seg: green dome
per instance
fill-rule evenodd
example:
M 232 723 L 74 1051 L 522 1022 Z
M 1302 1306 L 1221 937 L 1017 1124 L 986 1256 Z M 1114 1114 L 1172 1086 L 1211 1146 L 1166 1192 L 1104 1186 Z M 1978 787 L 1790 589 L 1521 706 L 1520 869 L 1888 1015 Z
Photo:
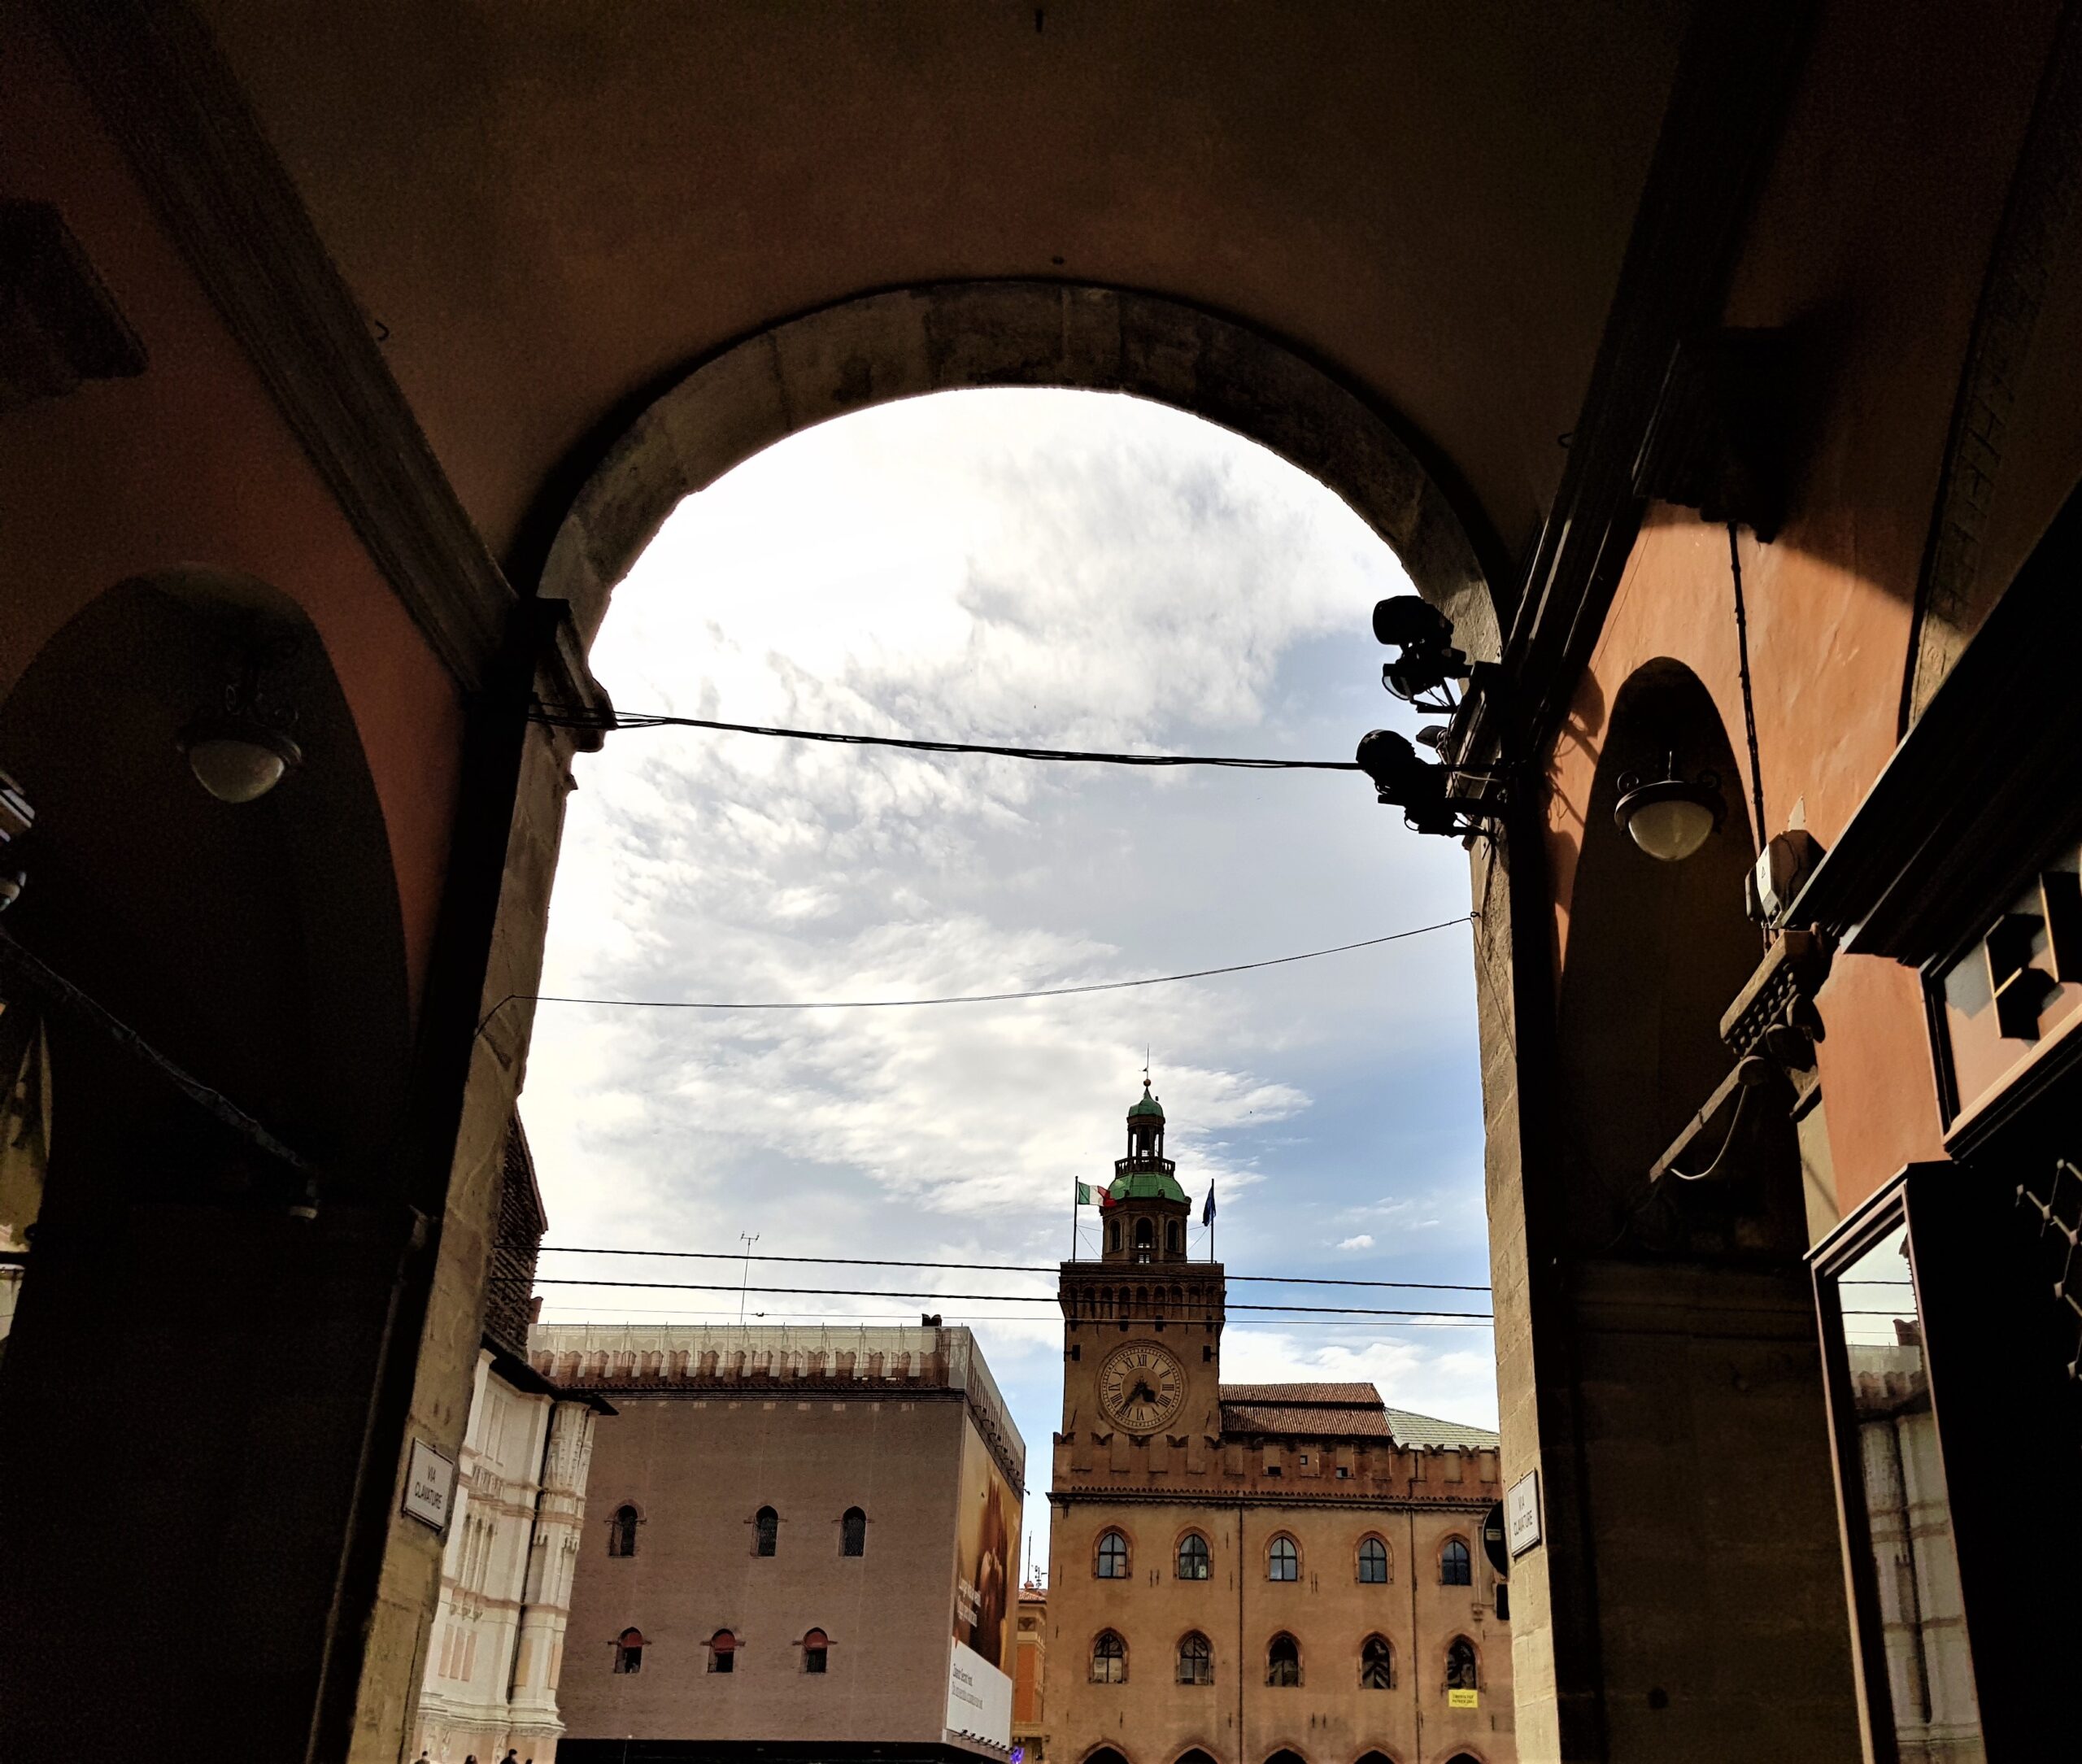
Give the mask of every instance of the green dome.
M 1128 1118 L 1152 1117 L 1161 1121 L 1164 1119 L 1164 1112 L 1160 1104 L 1150 1092 L 1149 1081 L 1145 1079 L 1144 1093 L 1142 1098 L 1133 1104 L 1128 1111 Z
M 1109 1190 L 1109 1200 L 1117 1204 L 1127 1200 L 1156 1199 L 1187 1204 L 1188 1197 L 1173 1176 L 1160 1171 L 1143 1170 L 1117 1177 Z

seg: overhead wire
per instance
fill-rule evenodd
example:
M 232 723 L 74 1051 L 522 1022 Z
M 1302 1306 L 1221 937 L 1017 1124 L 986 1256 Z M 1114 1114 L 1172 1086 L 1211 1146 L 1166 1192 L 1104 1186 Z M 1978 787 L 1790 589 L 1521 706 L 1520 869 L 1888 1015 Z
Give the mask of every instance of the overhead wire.
M 1053 1275 L 1058 1272 L 1060 1264 L 1013 1265 L 898 1258 L 866 1258 L 718 1252 L 543 1244 L 539 1252 L 676 1259 L 693 1259 L 826 1265 L 908 1268 L 1001 1272 Z M 1488 1285 L 1362 1279 L 1352 1278 L 1252 1275 L 1231 1273 L 1226 1275 L 1227 1282 L 1453 1291 L 1488 1292 Z
M 851 1296 L 917 1300 L 1039 1304 L 1058 1304 L 1056 1295 L 898 1291 L 810 1287 L 753 1286 L 740 1283 L 656 1282 L 595 1279 L 571 1277 L 538 1277 L 531 1283 L 541 1286 L 577 1286 L 594 1288 L 761 1293 L 781 1296 Z M 1229 1308 L 1256 1312 L 1335 1314 L 1339 1316 L 1490 1319 L 1492 1313 L 1384 1309 L 1373 1307 L 1278 1304 L 1249 1302 Z M 530 1276 L 493 1277 L 522 1282 Z
M 529 713 L 529 720 L 545 725 L 611 732 L 677 727 L 847 746 L 872 747 L 941 754 L 978 755 L 1038 761 L 1100 764 L 1148 768 L 1200 766 L 1258 770 L 1358 771 L 1357 763 L 1217 756 L 1156 754 L 1040 747 L 869 735 L 756 725 L 656 713 L 609 711 L 603 712 L 544 704 Z
M 1252 971 L 1380 946 L 1472 922 L 1472 912 L 1445 921 L 1361 941 L 1281 956 L 1165 975 L 1004 992 L 886 1000 L 769 1000 L 750 1001 L 624 999 L 559 995 L 509 993 L 492 1007 L 478 1025 L 479 1034 L 506 1005 L 516 1001 L 628 1008 L 728 1012 L 890 1008 L 1015 1001 L 1118 991 Z
M 912 1313 L 763 1311 L 751 1313 L 747 1320 L 769 1323 L 853 1325 L 903 1323 Z M 631 1317 L 719 1318 L 734 1323 L 739 1313 L 734 1309 L 708 1310 L 676 1307 L 666 1309 L 621 1309 L 617 1317 L 604 1319 L 581 1316 L 555 1321 L 554 1326 L 611 1329 L 624 1324 Z M 1365 1319 L 1307 1317 L 1226 1318 L 1225 1327 L 1286 1329 L 1314 1327 L 1364 1331 L 1377 1326 Z M 957 1313 L 940 1313 L 946 1324 L 1022 1324 L 1044 1322 L 1043 1318 L 1004 1313 L 965 1317 Z M 1428 1318 L 1393 1324 L 1396 1328 L 1438 1330 L 1489 1330 L 1494 1326 L 1487 1321 L 1452 1321 Z M 547 1300 L 544 1309 L 579 1309 L 577 1302 Z

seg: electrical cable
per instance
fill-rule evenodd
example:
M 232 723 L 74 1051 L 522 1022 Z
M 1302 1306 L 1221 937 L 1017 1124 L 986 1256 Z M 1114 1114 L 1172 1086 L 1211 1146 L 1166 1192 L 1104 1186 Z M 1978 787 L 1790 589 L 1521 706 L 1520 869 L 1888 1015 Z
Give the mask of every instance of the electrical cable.
M 624 1309 L 619 1316 L 604 1321 L 581 1316 L 554 1322 L 553 1326 L 612 1328 L 624 1325 L 629 1316 L 717 1318 L 734 1323 L 738 1315 L 734 1309 L 703 1310 L 676 1307 L 666 1309 Z M 860 1324 L 902 1324 L 910 1313 L 839 1312 L 755 1313 L 763 1322 Z M 1257 1318 L 1226 1318 L 1225 1327 L 1294 1329 L 1312 1327 L 1365 1331 L 1374 1326 L 1363 1320 L 1343 1320 L 1322 1317 Z M 1396 1324 L 1400 1328 L 1487 1330 L 1493 1326 L 1484 1321 L 1453 1322 L 1431 1318 Z M 973 1322 L 991 1323 L 1040 1321 L 1002 1313 L 967 1319 L 958 1313 L 940 1313 L 949 1326 Z M 544 1309 L 582 1309 L 580 1302 L 547 1300 Z
M 888 1008 L 1014 1001 L 1118 991 L 1251 971 L 1372 947 L 1473 922 L 1473 912 L 1445 921 L 1372 939 L 1291 955 L 1187 972 L 1124 980 L 980 995 L 961 995 L 896 1000 L 867 1000 L 730 1001 L 618 999 L 554 995 L 508 993 L 493 1006 L 477 1026 L 479 1034 L 507 1004 L 517 1001 L 647 1009 L 677 1009 L 722 1012 Z
M 1057 1304 L 1058 1296 L 1050 1294 L 995 1294 L 765 1286 L 752 1287 L 743 1283 L 624 1281 L 516 1275 L 493 1277 L 494 1282 L 529 1280 L 536 1286 L 573 1286 L 625 1289 L 738 1292 L 756 1291 L 782 1296 L 852 1296 L 918 1300 L 949 1300 Z M 1342 1316 L 1461 1318 L 1487 1322 L 1493 1313 L 1313 1305 L 1293 1305 L 1248 1303 L 1230 1307 L 1246 1311 L 1332 1314 Z
M 800 1264 L 1005 1272 L 1054 1275 L 1061 1265 L 1011 1265 L 885 1258 L 861 1258 L 755 1253 L 747 1257 L 744 1252 L 703 1252 L 542 1244 L 539 1252 Z M 1489 1286 L 1314 1277 L 1260 1276 L 1228 1273 L 1227 1282 L 1455 1291 L 1488 1292 Z
M 1761 760 L 1751 678 L 1746 609 L 1739 549 L 1737 524 L 1731 520 L 1727 525 L 1738 648 L 1740 683 L 1744 712 L 1752 792 L 1755 817 L 1755 838 L 1759 851 L 1771 838 L 1765 821 L 1764 800 L 1761 781 Z
M 752 725 L 660 714 L 609 711 L 604 714 L 544 704 L 529 713 L 529 720 L 548 726 L 607 731 L 677 727 L 850 746 L 878 747 L 931 753 L 981 755 L 1032 760 L 1104 764 L 1140 767 L 1205 766 L 1260 770 L 1358 771 L 1357 763 L 1222 756 L 1141 754 L 1098 751 L 1070 750 L 865 735 Z

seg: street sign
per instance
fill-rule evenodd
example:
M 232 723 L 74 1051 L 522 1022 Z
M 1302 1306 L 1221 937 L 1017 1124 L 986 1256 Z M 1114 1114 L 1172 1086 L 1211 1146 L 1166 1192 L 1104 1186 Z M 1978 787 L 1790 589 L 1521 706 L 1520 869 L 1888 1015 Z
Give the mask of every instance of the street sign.
M 455 1462 L 424 1440 L 413 1440 L 400 1510 L 439 1531 L 446 1529 L 452 1504 L 456 1473 Z
M 1484 1517 L 1480 1531 L 1485 1554 L 1499 1578 L 1509 1579 L 1510 1555 L 1507 1547 L 1505 1509 L 1501 1500 L 1492 1504 Z
M 1479 1691 L 1472 1688 L 1452 1688 L 1448 1691 L 1447 1698 L 1448 1706 L 1456 1709 L 1475 1709 L 1479 1707 Z
M 1542 1539 L 1541 1515 L 1537 1470 L 1532 1470 L 1510 1487 L 1507 1495 L 1507 1529 L 1509 1556 L 1514 1559 L 1539 1545 Z

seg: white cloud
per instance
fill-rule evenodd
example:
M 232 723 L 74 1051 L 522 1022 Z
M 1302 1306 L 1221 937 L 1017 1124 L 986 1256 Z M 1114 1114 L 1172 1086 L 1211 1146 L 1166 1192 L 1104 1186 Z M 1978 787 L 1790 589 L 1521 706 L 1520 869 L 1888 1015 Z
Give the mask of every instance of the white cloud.
M 1003 1290 L 1046 1296 L 1049 1277 L 977 1273 L 979 1262 L 1046 1265 L 1071 1247 L 1070 1184 L 1109 1174 L 1148 1048 L 1187 1191 L 1219 1187 L 1221 1248 L 1237 1271 L 1299 1272 L 1330 1244 L 1370 1249 L 1420 1231 L 1455 1279 L 1483 1279 L 1479 1104 L 1465 930 L 1314 963 L 1077 998 L 930 1008 L 721 1013 L 542 1006 L 523 1104 L 558 1243 L 673 1248 L 728 1255 L 747 1231 L 769 1252 L 944 1261 L 947 1270 L 752 1269 L 755 1285 L 873 1287 L 889 1300 L 752 1292 L 769 1314 L 1018 1315 L 987 1326 L 985 1345 L 1030 1443 L 1044 1448 L 1060 1393 L 1053 1311 L 940 1296 Z M 1365 726 L 1392 720 L 1365 621 L 1373 599 L 1406 587 L 1396 562 L 1348 508 L 1261 449 L 1192 419 L 1124 399 L 1031 392 L 965 394 L 889 406 L 795 436 L 686 502 L 616 592 L 593 663 L 622 708 L 843 730 L 1075 747 L 1345 757 Z M 907 998 L 1099 982 L 1274 956 L 1449 918 L 1467 909 L 1466 858 L 1448 842 L 1417 841 L 1348 774 L 1110 770 L 662 730 L 622 733 L 575 767 L 543 990 L 591 997 L 738 1001 Z M 666 1264 L 708 1291 L 551 1288 L 553 1317 L 736 1312 L 739 1263 Z M 1486 1359 L 1395 1340 L 1370 1363 L 1434 1389 L 1454 1416 L 1494 1409 Z M 1232 1341 L 1265 1377 L 1299 1376 L 1344 1348 L 1239 1326 Z M 549 1257 L 545 1274 L 603 1274 L 606 1263 Z

